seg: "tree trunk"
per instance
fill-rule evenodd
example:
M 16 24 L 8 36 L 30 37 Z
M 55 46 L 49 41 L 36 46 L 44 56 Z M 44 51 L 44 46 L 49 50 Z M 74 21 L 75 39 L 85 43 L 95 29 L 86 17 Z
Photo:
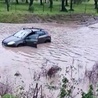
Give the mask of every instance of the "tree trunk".
M 5 0 L 7 7 L 7 11 L 9 11 L 9 0 Z
M 94 0 L 95 4 L 95 8 L 97 11 L 98 14 L 98 0 Z
M 29 11 L 32 11 L 33 9 L 32 10 L 33 0 L 30 0 L 29 7 Z
M 61 11 L 63 11 L 67 12 L 67 9 L 65 7 L 65 0 L 62 0 L 61 3 Z
M 49 0 L 50 1 L 50 5 L 49 8 L 53 8 L 53 0 Z
M 41 0 L 40 1 L 40 5 L 43 5 L 43 1 Z
M 28 3 L 28 0 L 26 0 L 26 3 Z
M 96 0 L 94 0 L 95 9 L 97 9 L 98 1 Z
M 20 1 L 16 0 L 16 4 L 19 4 L 19 2 Z
M 68 4 L 68 0 L 65 0 L 65 6 L 70 6 Z
M 70 0 L 70 7 L 69 11 L 74 11 L 73 8 L 73 0 Z

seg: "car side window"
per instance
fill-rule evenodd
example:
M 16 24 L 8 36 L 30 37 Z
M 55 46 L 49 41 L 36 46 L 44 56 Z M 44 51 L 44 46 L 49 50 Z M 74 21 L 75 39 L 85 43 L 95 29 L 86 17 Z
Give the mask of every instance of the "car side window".
M 31 34 L 33 35 L 29 35 L 27 38 L 31 39 L 35 39 L 38 38 L 38 34 Z
M 40 37 L 41 36 L 45 35 L 45 32 L 43 31 L 37 31 L 37 33 Z
M 34 39 L 38 38 L 38 34 L 33 34 L 29 36 L 29 38 Z
M 30 35 L 27 37 L 31 39 L 33 36 L 34 35 Z
M 35 32 L 33 32 L 28 35 L 26 36 L 29 37 L 35 34 Z

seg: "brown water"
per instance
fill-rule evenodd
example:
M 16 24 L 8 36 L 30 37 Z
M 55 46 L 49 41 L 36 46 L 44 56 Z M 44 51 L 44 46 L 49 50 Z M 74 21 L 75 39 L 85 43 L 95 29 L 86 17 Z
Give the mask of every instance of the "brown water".
M 35 72 L 39 72 L 41 71 L 41 67 L 46 65 L 47 69 L 50 66 L 58 65 L 59 66 L 63 69 L 62 70 L 61 74 L 65 74 L 66 67 L 73 65 L 74 66 L 76 70 L 74 70 L 73 75 L 79 82 L 84 75 L 85 69 L 91 69 L 93 65 L 97 60 L 98 62 L 98 24 L 92 25 L 87 27 L 85 26 L 78 26 L 75 24 L 57 24 L 53 23 L 41 24 L 2 24 L 1 22 L 0 27 L 0 61 L 1 73 L 2 73 L 8 77 L 13 80 L 13 76 L 15 78 L 14 74 L 18 71 L 21 73 L 22 77 L 22 78 L 26 84 L 31 83 L 33 76 L 33 75 Z M 49 30 L 50 33 L 52 38 L 52 42 L 50 43 L 40 44 L 37 49 L 35 48 L 26 46 L 22 47 L 15 48 L 7 47 L 2 46 L 2 40 L 12 34 L 24 27 L 39 27 L 44 29 Z M 17 83 L 19 83 L 20 80 L 16 80 L 18 81 Z M 66 75 L 69 77 L 71 76 Z

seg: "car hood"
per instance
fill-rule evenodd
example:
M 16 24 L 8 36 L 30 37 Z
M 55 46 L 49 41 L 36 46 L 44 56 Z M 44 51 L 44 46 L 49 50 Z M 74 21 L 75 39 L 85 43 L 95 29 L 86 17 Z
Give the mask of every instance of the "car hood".
M 13 41 L 16 42 L 21 40 L 22 39 L 14 36 L 9 36 L 11 37 L 8 37 L 2 41 L 6 43 Z

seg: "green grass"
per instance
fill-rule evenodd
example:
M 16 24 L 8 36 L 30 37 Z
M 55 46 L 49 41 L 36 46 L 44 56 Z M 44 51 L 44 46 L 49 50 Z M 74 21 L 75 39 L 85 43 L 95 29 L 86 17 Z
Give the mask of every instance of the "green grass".
M 97 14 L 95 8 L 94 10 L 94 5 L 92 4 L 84 4 L 80 5 L 74 5 L 74 11 L 75 9 L 74 13 L 82 13 L 93 14 Z
M 44 3 L 44 12 L 43 10 L 43 6 L 40 5 L 38 1 L 34 1 L 34 7 L 33 5 L 34 9 L 34 12 L 32 13 L 37 14 L 49 14 L 53 15 L 58 14 L 66 14 L 66 12 L 60 12 L 61 6 L 61 2 L 59 1 L 54 1 L 54 5 L 51 12 L 51 9 L 49 7 L 49 3 Z M 84 13 L 85 11 L 85 5 L 86 7 L 86 13 L 95 13 L 94 4 L 93 0 L 89 1 L 91 2 L 84 3 L 77 5 L 75 5 L 73 6 L 75 11 L 73 12 L 76 13 Z M 28 10 L 28 4 L 20 2 L 18 5 L 13 2 L 11 2 L 10 5 L 10 12 L 15 13 L 20 13 L 24 14 L 25 13 L 29 13 Z M 6 9 L 6 4 L 3 3 L 5 2 L 0 2 L 0 13 L 6 13 L 7 12 Z M 69 9 L 69 7 L 66 8 Z
M 63 15 L 61 14 L 65 15 L 70 14 L 70 12 L 69 11 L 67 12 L 62 12 L 60 11 L 61 7 L 61 1 L 54 1 L 53 7 L 52 10 L 49 8 L 49 3 L 44 3 L 44 6 L 41 6 L 38 1 L 34 1 L 33 9 L 30 13 L 28 10 L 29 5 L 23 2 L 22 4 L 21 0 L 19 4 L 18 5 L 14 2 L 11 2 L 10 5 L 10 10 L 8 13 L 6 10 L 6 4 L 2 1 L 0 0 L 0 21 L 3 22 L 20 22 L 24 21 L 25 15 L 25 14 L 27 15 L 31 15 L 36 14 L 44 16 L 49 15 L 51 16 L 56 15 Z M 94 4 L 93 0 L 89 0 L 91 1 L 86 3 L 84 2 L 81 4 L 77 5 L 73 5 L 74 11 L 72 12 L 71 13 L 76 14 L 86 13 L 87 14 L 92 14 L 97 15 L 97 13 L 95 9 L 94 8 Z M 67 7 L 68 11 L 69 9 L 69 7 Z
M 9 94 L 5 94 L 2 98 L 17 98 L 15 97 L 14 96 Z

